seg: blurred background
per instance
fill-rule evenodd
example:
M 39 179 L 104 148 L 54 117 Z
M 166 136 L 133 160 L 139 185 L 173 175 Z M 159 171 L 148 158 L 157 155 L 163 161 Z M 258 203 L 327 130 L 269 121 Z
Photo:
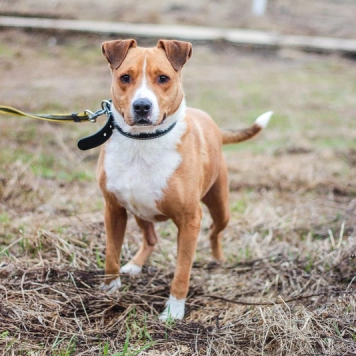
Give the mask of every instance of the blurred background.
M 231 27 L 259 29 L 277 31 L 282 33 L 356 38 L 356 32 L 354 24 L 354 15 L 356 11 L 356 3 L 352 0 L 301 0 L 297 1 L 289 0 L 198 0 L 193 2 L 188 0 L 168 0 L 163 2 L 158 0 L 140 0 L 136 1 L 110 0 L 103 2 L 92 0 L 37 0 L 2 0 L 0 4 L 0 10 L 3 15 L 8 14 L 89 20 L 104 21 L 114 21 L 138 23 L 169 24 L 185 24 L 203 26 Z

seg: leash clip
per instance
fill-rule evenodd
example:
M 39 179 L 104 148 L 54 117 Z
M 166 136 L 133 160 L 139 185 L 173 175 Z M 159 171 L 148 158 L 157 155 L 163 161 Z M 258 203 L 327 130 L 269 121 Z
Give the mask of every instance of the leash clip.
M 93 123 L 95 123 L 97 118 L 102 115 L 105 114 L 108 116 L 109 116 L 111 112 L 110 109 L 111 105 L 111 101 L 109 100 L 103 100 L 101 104 L 102 109 L 99 110 L 93 113 L 91 110 L 86 110 L 84 111 L 87 116 L 88 114 L 88 120 Z

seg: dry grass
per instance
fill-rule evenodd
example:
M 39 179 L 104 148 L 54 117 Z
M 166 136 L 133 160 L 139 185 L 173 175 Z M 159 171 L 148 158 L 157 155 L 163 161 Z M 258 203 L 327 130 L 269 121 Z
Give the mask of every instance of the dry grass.
M 120 295 L 110 296 L 102 293 L 98 287 L 101 281 L 104 248 L 103 227 L 101 214 L 86 214 L 69 217 L 52 218 L 49 223 L 26 224 L 26 231 L 20 227 L 23 221 L 7 222 L 1 236 L 11 233 L 15 236 L 2 251 L 1 279 L 0 340 L 4 355 L 25 354 L 31 349 L 33 355 L 103 355 L 106 348 L 110 355 L 124 350 L 125 341 L 130 340 L 127 355 L 134 355 L 134 351 L 147 347 L 141 354 L 172 354 L 179 351 L 180 355 L 258 355 L 351 354 L 355 352 L 356 318 L 355 287 L 356 247 L 355 231 L 346 232 L 354 221 L 342 222 L 339 230 L 329 230 L 329 236 L 313 236 L 312 230 L 299 232 L 301 226 L 292 227 L 287 214 L 282 216 L 283 224 L 268 226 L 269 217 L 265 214 L 253 225 L 249 220 L 262 213 L 255 203 L 256 212 L 245 212 L 239 220 L 233 220 L 226 232 L 225 243 L 229 263 L 220 267 L 209 262 L 207 242 L 201 238 L 197 260 L 193 269 L 186 321 L 165 325 L 159 322 L 156 317 L 163 308 L 165 298 L 169 295 L 169 285 L 174 269 L 174 239 L 170 239 L 175 232 L 170 224 L 163 224 L 158 228 L 163 238 L 159 250 L 141 275 L 134 277 L 123 276 L 124 288 Z M 127 261 L 132 255 L 140 238 L 138 229 L 131 218 L 128 229 L 128 242 L 124 245 L 123 260 Z M 257 200 L 267 201 L 265 193 L 256 187 Z M 203 230 L 207 229 L 209 221 L 206 217 L 203 222 Z
M 232 218 L 223 238 L 227 265 L 217 265 L 212 262 L 206 234 L 211 221 L 205 211 L 189 292 L 187 316 L 184 321 L 165 324 L 158 322 L 157 315 L 162 311 L 175 267 L 176 229 L 171 222 L 158 224 L 159 245 L 141 275 L 134 277 L 123 276 L 123 288 L 119 295 L 109 296 L 100 291 L 105 248 L 101 197 L 95 184 L 94 175 L 97 151 L 79 153 L 74 145 L 77 139 L 94 130 L 92 126 L 59 126 L 11 118 L 0 119 L 0 355 L 304 355 L 308 354 L 351 355 L 356 353 L 356 202 L 355 91 L 356 73 L 353 63 L 337 57 L 321 57 L 301 54 L 294 58 L 273 55 L 263 56 L 226 48 L 195 47 L 194 56 L 185 71 L 186 92 L 190 104 L 209 110 L 223 126 L 237 126 L 237 113 L 249 122 L 260 112 L 272 108 L 277 112 L 269 129 L 258 140 L 225 149 L 229 164 Z M 64 111 L 95 107 L 109 92 L 109 74 L 100 53 L 100 39 L 58 38 L 58 44 L 53 47 L 47 37 L 9 31 L 2 35 L 0 70 L 3 85 L 0 89 L 0 97 L 9 104 L 36 111 Z M 125 262 L 133 256 L 141 239 L 139 230 L 130 216 L 122 257 Z

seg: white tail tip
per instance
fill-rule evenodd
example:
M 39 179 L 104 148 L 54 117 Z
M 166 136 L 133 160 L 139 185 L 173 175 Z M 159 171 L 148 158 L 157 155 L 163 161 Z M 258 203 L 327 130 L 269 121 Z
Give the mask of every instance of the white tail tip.
M 273 113 L 274 112 L 270 111 L 259 116 L 255 121 L 256 124 L 262 128 L 266 128 Z

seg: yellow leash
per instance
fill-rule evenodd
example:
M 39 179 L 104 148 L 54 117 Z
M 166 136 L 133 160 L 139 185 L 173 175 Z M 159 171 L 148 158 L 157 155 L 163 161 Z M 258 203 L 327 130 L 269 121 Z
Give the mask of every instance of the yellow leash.
M 0 114 L 12 115 L 19 116 L 27 117 L 46 121 L 55 122 L 60 122 L 69 121 L 80 122 L 84 120 L 88 121 L 95 122 L 95 118 L 100 115 L 95 115 L 99 112 L 93 114 L 91 111 L 87 110 L 79 113 L 65 114 L 38 114 L 26 113 L 22 111 L 9 106 L 0 105 Z
M 0 105 L 0 115 L 2 114 L 20 116 L 43 120 L 53 122 L 67 122 L 69 121 L 80 122 L 84 120 L 95 123 L 98 117 L 105 114 L 107 117 L 107 122 L 100 130 L 93 134 L 78 141 L 78 148 L 82 150 L 86 150 L 97 147 L 105 143 L 110 138 L 115 127 L 114 118 L 111 109 L 111 100 L 103 100 L 101 104 L 101 109 L 93 113 L 91 110 L 86 110 L 82 112 L 69 114 L 37 114 L 27 113 L 9 106 Z

